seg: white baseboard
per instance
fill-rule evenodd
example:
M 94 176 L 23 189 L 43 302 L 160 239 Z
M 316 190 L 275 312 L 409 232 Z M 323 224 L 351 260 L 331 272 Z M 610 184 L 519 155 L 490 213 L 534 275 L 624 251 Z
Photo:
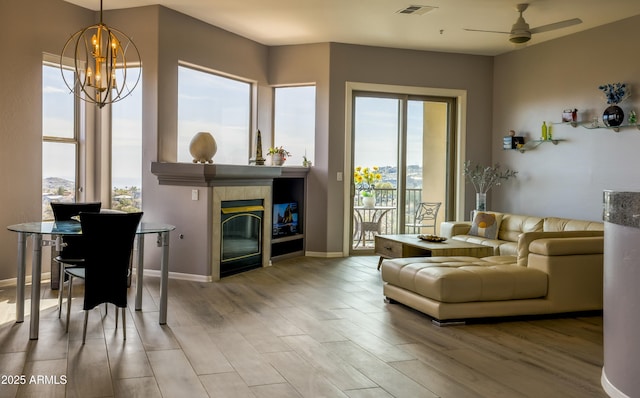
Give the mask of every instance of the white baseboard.
M 189 281 L 198 282 L 212 282 L 213 280 L 211 276 L 181 273 L 171 272 L 169 274 L 169 279 L 185 280 Z M 9 278 L 11 279 L 0 280 L 0 288 L 5 287 L 17 286 L 17 278 Z M 160 277 L 160 270 L 145 269 L 144 274 L 145 276 Z M 51 276 L 50 272 L 46 272 L 48 273 L 43 273 L 41 279 L 42 283 L 49 281 Z M 30 284 L 32 279 L 30 275 L 26 277 L 26 283 Z M 134 269 L 134 276 L 135 274 L 135 267 Z
M 320 252 L 306 251 L 304 255 L 308 257 L 329 258 L 339 258 L 344 257 L 342 252 Z
M 169 279 L 183 280 L 197 282 L 212 282 L 213 278 L 209 275 L 201 275 L 181 273 L 173 272 L 169 272 Z M 160 277 L 160 270 L 150 269 L 144 269 L 144 276 Z
M 8 279 L 0 280 L 0 287 L 5 287 L 16 286 L 17 284 L 17 278 L 12 278 Z M 51 276 L 51 272 L 41 273 L 41 282 L 43 283 L 46 281 L 50 280 Z M 26 283 L 29 284 L 31 283 L 32 279 L 31 275 L 27 275 L 26 278 Z
M 608 395 L 613 398 L 631 398 L 628 396 L 613 385 L 608 379 L 606 375 L 604 367 L 603 366 L 601 377 L 601 384 L 603 388 Z

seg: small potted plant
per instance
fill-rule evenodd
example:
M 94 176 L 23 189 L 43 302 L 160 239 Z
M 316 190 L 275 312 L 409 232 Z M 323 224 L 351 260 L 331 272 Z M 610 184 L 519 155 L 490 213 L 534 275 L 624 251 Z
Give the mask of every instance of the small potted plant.
M 268 149 L 268 153 L 271 157 L 272 165 L 278 166 L 282 166 L 286 160 L 286 156 L 291 156 L 291 154 L 281 146 L 279 147 L 272 147 Z

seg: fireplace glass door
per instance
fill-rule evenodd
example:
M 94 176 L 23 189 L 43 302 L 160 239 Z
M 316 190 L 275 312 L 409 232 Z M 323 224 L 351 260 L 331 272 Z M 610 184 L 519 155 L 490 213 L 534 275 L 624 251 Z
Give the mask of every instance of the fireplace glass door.
M 264 208 L 261 200 L 247 201 L 226 201 L 222 203 L 221 228 L 221 253 L 220 276 L 223 277 L 263 266 L 262 265 L 262 237 Z

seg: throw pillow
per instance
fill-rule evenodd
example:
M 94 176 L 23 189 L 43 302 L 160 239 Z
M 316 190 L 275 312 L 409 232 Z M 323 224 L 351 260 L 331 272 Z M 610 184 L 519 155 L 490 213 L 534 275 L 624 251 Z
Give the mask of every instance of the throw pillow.
M 476 213 L 469 232 L 469 235 L 472 235 L 489 239 L 496 239 L 502 218 L 502 215 L 492 213 L 480 212 L 476 212 Z

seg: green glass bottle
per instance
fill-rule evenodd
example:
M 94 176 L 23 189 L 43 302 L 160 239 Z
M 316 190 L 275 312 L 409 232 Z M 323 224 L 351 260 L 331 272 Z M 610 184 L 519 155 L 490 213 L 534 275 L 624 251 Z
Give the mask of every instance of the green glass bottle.
M 543 121 L 541 135 L 541 139 L 543 140 L 547 140 L 548 138 L 548 132 L 546 122 Z

